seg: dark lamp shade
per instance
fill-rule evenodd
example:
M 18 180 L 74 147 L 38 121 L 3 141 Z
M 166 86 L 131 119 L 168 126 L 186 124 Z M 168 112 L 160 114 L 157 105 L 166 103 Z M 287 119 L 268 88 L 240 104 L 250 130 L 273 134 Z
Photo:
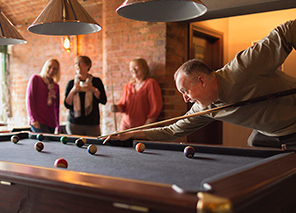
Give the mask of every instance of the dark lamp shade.
M 140 21 L 157 22 L 171 22 L 184 21 L 196 18 L 207 12 L 207 8 L 201 1 L 197 0 L 127 0 L 122 3 L 122 5 L 117 8 L 117 12 L 120 16 L 131 19 Z

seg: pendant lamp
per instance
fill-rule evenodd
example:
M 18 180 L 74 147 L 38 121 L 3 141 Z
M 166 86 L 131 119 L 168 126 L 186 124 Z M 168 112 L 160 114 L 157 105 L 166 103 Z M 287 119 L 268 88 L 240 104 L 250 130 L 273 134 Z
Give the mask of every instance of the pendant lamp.
M 123 17 L 140 21 L 159 22 L 173 22 L 189 20 L 198 17 L 202 15 L 207 11 L 207 7 L 199 0 L 126 0 L 116 10 L 119 15 Z
M 28 27 L 28 30 L 33 33 L 47 35 L 55 35 L 59 36 L 68 35 L 76 35 L 94 33 L 99 31 L 103 28 L 92 18 L 77 0 L 51 0 L 39 15 L 33 23 L 33 24 Z
M 28 42 L 24 39 L 13 25 L 4 14 L 0 9 L 0 45 L 6 45 L 23 44 Z

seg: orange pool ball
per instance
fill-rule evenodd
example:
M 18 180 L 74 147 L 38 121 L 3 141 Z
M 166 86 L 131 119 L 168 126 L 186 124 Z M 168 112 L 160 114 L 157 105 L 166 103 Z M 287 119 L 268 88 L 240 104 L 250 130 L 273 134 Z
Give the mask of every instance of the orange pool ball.
M 141 152 L 140 153 L 144 152 L 145 148 L 145 144 L 141 143 L 138 143 L 135 148 L 137 152 Z

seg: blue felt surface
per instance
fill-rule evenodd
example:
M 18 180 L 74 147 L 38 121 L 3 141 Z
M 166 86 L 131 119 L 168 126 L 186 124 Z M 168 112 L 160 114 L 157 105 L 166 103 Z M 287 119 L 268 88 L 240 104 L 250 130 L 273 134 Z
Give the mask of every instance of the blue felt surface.
M 34 144 L 38 141 L 31 139 L 22 139 L 17 145 L 10 142 L 1 142 L 0 151 L 0 160 L 44 167 L 54 168 L 54 161 L 58 158 L 65 158 L 68 162 L 68 170 L 118 177 L 168 184 L 175 184 L 186 190 L 195 191 L 199 191 L 202 183 L 205 179 L 213 177 L 221 174 L 259 161 L 263 159 L 259 157 L 251 157 L 219 154 L 201 153 L 196 153 L 194 158 L 190 159 L 184 156 L 183 151 L 179 151 L 152 149 L 147 148 L 144 153 L 137 153 L 133 147 L 121 147 L 98 145 L 98 150 L 96 154 L 92 155 L 87 152 L 87 144 L 81 148 L 76 147 L 74 143 L 63 144 L 59 142 L 43 141 L 45 148 L 41 153 L 34 150 Z

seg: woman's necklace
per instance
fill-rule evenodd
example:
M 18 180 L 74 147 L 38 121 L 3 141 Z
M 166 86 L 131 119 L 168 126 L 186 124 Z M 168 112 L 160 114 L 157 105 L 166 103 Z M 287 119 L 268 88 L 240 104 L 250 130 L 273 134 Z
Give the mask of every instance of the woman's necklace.
M 136 91 L 137 91 L 144 85 L 144 81 L 140 81 L 142 82 L 138 82 L 134 83 L 135 92 Z
M 42 77 L 42 79 L 46 85 L 52 84 L 53 83 L 53 79 L 46 77 Z

